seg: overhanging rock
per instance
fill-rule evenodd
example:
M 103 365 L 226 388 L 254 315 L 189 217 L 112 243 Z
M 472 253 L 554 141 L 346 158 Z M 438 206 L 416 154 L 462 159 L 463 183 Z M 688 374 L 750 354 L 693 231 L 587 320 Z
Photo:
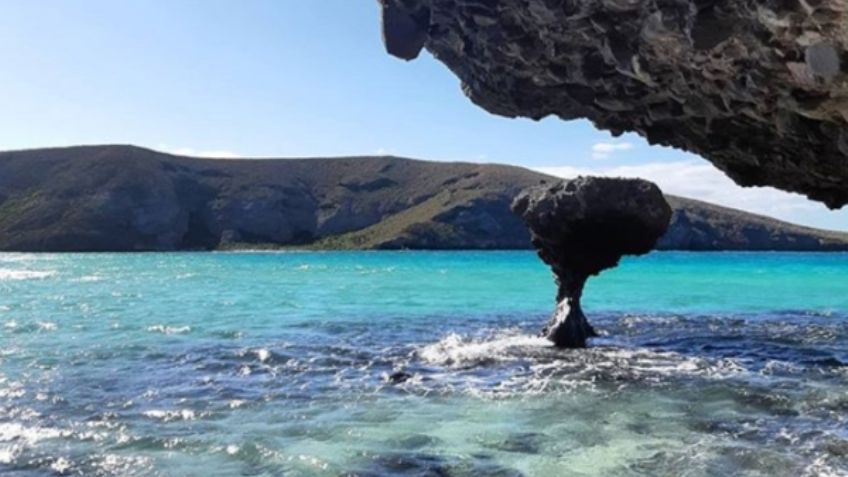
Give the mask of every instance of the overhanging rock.
M 469 99 L 492 113 L 512 117 L 521 116 L 539 119 L 553 114 L 565 120 L 585 118 L 616 135 L 635 130 L 653 144 L 675 147 L 701 154 L 742 186 L 771 186 L 800 193 L 836 209 L 848 201 L 848 2 L 840 0 L 538 0 L 383 0 L 384 32 L 388 52 L 412 60 L 424 46 L 458 76 Z

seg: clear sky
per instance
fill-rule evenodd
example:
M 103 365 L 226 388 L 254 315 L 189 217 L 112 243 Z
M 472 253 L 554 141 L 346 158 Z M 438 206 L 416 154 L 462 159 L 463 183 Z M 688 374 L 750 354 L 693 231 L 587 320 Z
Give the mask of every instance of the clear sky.
M 473 105 L 463 96 L 457 78 L 426 53 L 410 64 L 386 55 L 380 40 L 377 0 L 0 0 L 0 150 L 81 144 L 128 143 L 166 151 L 209 156 L 262 156 L 287 157 L 388 154 L 426 159 L 510 163 L 567 176 L 579 173 L 638 175 L 657 181 L 667 191 L 759 212 L 810 225 L 848 230 L 848 211 L 832 212 L 801 197 L 767 189 L 740 189 L 701 159 L 678 151 L 652 147 L 634 135 L 616 139 L 583 121 L 507 119 L 493 116 Z

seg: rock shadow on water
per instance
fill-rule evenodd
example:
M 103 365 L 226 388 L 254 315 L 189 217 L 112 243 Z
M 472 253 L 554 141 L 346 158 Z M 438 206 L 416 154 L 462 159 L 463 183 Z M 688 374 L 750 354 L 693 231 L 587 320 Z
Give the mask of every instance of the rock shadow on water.
M 412 434 L 390 443 L 393 445 L 397 445 L 397 447 L 406 450 L 419 450 L 428 447 L 434 447 L 441 444 L 442 440 L 436 437 L 424 434 Z
M 476 455 L 466 458 L 426 453 L 415 452 L 403 453 L 397 452 L 377 456 L 360 470 L 343 473 L 343 477 L 496 477 L 525 477 L 520 471 L 496 463 L 489 455 Z
M 544 434 L 531 432 L 522 432 L 518 433 L 512 433 L 502 437 L 480 438 L 479 443 L 484 447 L 497 451 L 510 453 L 536 455 L 543 452 L 545 444 L 549 437 Z

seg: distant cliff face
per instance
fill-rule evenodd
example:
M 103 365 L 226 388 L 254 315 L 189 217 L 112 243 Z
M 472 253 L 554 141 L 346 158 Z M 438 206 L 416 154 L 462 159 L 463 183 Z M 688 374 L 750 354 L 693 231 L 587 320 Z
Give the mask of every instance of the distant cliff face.
M 0 153 L 0 250 L 45 251 L 103 251 L 213 249 L 233 247 L 300 245 L 322 248 L 530 249 L 529 235 L 523 223 L 509 211 L 512 199 L 524 188 L 557 180 L 545 175 L 511 166 L 427 162 L 387 157 L 263 160 L 216 160 L 179 157 L 128 146 L 101 146 Z M 660 242 L 660 248 L 703 250 L 825 250 L 848 249 L 848 236 L 814 230 L 686 199 L 668 197 L 676 211 L 669 232 Z

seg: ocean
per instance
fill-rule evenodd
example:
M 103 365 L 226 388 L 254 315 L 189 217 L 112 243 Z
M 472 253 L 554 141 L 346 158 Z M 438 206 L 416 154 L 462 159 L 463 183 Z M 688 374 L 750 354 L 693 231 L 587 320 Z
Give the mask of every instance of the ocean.
M 7 476 L 77 475 L 96 476 L 353 476 L 848 476 L 848 254 L 784 253 L 659 253 L 623 260 L 621 266 L 588 281 L 583 308 L 600 335 L 587 350 L 557 351 L 536 335 L 553 309 L 555 288 L 550 271 L 530 252 L 246 252 L 150 254 L 0 254 L 0 474 Z M 393 373 L 406 373 L 404 382 L 391 382 Z

